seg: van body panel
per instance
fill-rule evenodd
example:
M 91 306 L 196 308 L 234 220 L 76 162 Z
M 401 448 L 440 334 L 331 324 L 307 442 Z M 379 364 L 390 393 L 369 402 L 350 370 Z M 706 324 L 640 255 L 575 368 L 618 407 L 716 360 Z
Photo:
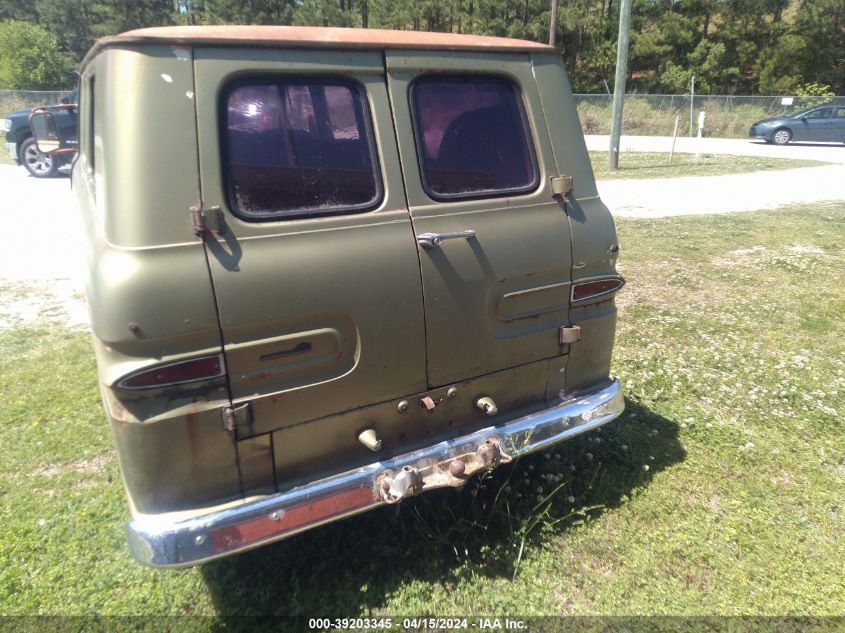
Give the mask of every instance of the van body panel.
M 412 405 L 404 413 L 397 410 L 398 401 L 394 400 L 324 418 L 304 424 L 278 430 L 274 433 L 275 461 L 279 489 L 283 490 L 328 476 L 335 472 L 361 467 L 373 461 L 375 455 L 356 439 L 362 428 L 374 428 L 382 442 L 381 456 L 392 456 L 419 447 L 446 440 L 456 435 L 469 433 L 491 424 L 491 419 L 476 408 L 474 403 L 481 394 L 490 397 L 510 416 L 541 408 L 544 404 L 549 363 L 544 360 L 454 384 L 452 396 L 446 387 L 408 395 L 403 399 Z M 419 404 L 427 396 L 437 404 L 431 412 Z
M 557 175 L 550 141 L 527 54 L 437 53 L 410 51 L 387 51 L 386 56 L 389 85 L 409 205 L 416 235 L 474 231 L 473 238 L 449 240 L 436 249 L 419 249 L 425 302 L 428 384 L 432 387 L 567 353 L 567 346 L 559 342 L 559 327 L 568 325 L 568 298 L 572 262 L 568 220 L 562 202 L 552 195 L 550 179 Z M 528 137 L 536 158 L 537 182 L 531 191 L 473 199 L 433 200 L 423 181 L 418 138 L 411 94 L 415 81 L 433 76 L 503 79 L 514 87 L 525 118 Z M 484 133 L 497 134 L 501 129 Z
M 573 106 L 560 107 L 560 103 L 573 104 L 571 89 L 560 57 L 535 52 L 532 56 L 533 69 L 544 114 L 547 119 L 558 172 L 573 178 L 573 191 L 566 197 L 566 208 L 571 232 L 572 250 L 572 283 L 618 276 L 616 266 L 619 250 L 618 238 L 612 216 L 597 194 L 596 185 L 577 113 Z M 566 373 L 566 392 L 576 392 L 596 383 L 609 375 L 616 320 L 616 311 L 614 294 L 583 305 L 573 306 L 570 311 L 570 320 L 579 327 L 581 340 L 572 348 Z
M 199 48 L 196 53 L 197 108 L 203 205 L 222 208 L 226 232 L 206 241 L 235 404 L 251 404 L 253 423 L 238 436 L 251 436 L 425 389 L 425 336 L 419 266 L 404 192 L 386 91 L 382 56 L 374 51 L 338 54 L 288 50 Z M 247 221 L 236 214 L 226 189 L 221 116 L 221 93 L 228 83 L 248 76 L 259 82 L 275 78 L 346 79 L 358 86 L 371 120 L 379 175 L 384 187 L 379 206 L 367 212 L 341 213 L 329 217 Z
M 116 444 L 124 483 L 133 513 L 155 513 L 193 509 L 241 496 L 234 441 L 222 429 L 221 409 L 231 402 L 224 381 L 184 390 L 165 389 L 139 392 L 121 388 L 119 383 L 126 376 L 171 362 L 222 353 L 217 313 L 203 245 L 192 233 L 190 207 L 200 202 L 191 53 L 168 46 L 108 48 L 85 67 L 80 82 L 84 107 L 80 117 L 80 154 L 73 167 L 73 183 L 83 220 L 88 271 L 86 290 L 101 394 Z
M 199 202 L 199 181 L 196 167 L 197 149 L 193 74 L 190 49 L 168 46 L 110 48 L 100 61 L 100 70 L 96 71 L 94 108 L 97 121 L 93 148 L 98 197 L 104 209 L 106 238 L 109 244 L 126 248 L 140 248 L 188 243 L 199 245 L 193 233 L 190 208 Z M 149 186 L 149 183 L 167 183 L 166 187 Z M 183 177 L 174 179 L 176 172 Z
M 121 400 L 108 391 L 104 396 L 113 434 L 117 446 L 122 475 L 133 512 L 148 514 L 192 510 L 242 498 L 242 489 L 233 439 L 222 430 L 221 408 L 229 403 L 225 388 L 209 389 L 150 402 Z M 158 415 L 153 419 L 145 418 L 148 409 L 154 409 Z

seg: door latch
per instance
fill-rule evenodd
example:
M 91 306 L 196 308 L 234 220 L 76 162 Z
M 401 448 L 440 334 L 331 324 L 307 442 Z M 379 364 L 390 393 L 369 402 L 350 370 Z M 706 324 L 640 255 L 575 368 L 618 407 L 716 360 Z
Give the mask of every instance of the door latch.
M 226 431 L 233 432 L 240 428 L 248 428 L 252 423 L 253 419 L 250 402 L 234 406 L 225 406 L 222 411 L 224 427 Z
M 214 206 L 206 208 L 199 206 L 192 206 L 190 209 L 194 234 L 201 238 L 205 232 L 211 231 L 220 235 L 224 233 L 225 227 L 221 208 L 218 206 Z
M 570 344 L 577 342 L 581 339 L 581 328 L 576 325 L 571 326 L 562 326 L 559 330 L 559 341 L 561 345 Z
M 573 178 L 570 176 L 557 176 L 550 179 L 553 196 L 565 196 L 573 191 Z

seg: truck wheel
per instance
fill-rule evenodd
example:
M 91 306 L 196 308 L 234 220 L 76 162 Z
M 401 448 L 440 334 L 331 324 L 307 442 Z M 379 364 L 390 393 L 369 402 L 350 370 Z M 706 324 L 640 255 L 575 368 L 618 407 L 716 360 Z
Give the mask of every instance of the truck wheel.
M 781 128 L 776 130 L 772 137 L 773 142 L 778 145 L 785 145 L 790 142 L 792 135 L 789 129 Z
M 39 151 L 33 138 L 29 137 L 22 143 L 19 154 L 23 165 L 32 176 L 38 178 L 45 178 L 53 176 L 57 170 L 58 166 L 58 161 L 53 157 L 45 155 Z

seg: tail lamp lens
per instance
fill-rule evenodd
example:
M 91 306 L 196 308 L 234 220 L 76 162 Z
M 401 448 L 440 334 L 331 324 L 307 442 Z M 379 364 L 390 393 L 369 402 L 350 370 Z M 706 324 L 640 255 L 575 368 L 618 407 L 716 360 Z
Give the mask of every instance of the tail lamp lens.
M 129 376 L 120 381 L 119 386 L 128 389 L 148 389 L 207 380 L 222 376 L 224 373 L 222 355 L 214 355 L 165 365 L 160 365 L 142 371 Z
M 573 286 L 572 297 L 573 302 L 589 299 L 618 291 L 624 284 L 624 280 L 618 277 L 605 279 L 581 283 L 577 283 Z

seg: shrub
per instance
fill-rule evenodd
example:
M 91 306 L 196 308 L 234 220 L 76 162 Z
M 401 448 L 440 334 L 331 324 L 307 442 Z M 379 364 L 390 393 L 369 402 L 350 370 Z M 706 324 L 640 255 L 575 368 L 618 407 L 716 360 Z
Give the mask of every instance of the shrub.
M 39 26 L 19 21 L 7 21 L 0 24 L 0 88 L 28 90 L 39 90 L 54 89 L 67 83 L 68 69 L 65 59 L 54 36 Z

